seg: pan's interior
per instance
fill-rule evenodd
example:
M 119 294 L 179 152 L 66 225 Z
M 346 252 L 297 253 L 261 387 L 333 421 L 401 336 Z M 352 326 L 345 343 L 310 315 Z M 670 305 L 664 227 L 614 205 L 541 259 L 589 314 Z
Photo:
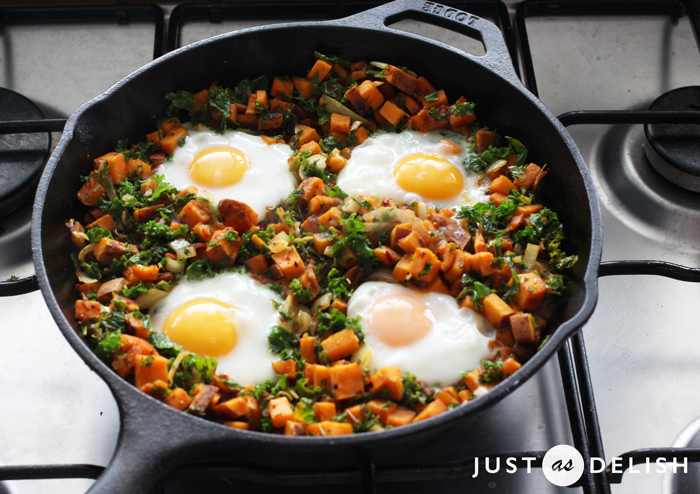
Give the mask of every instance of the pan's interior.
M 477 103 L 476 111 L 480 121 L 494 127 L 500 132 L 520 139 L 530 150 L 530 160 L 539 164 L 547 164 L 549 172 L 543 194 L 545 203 L 557 212 L 567 231 L 569 252 L 578 254 L 580 259 L 572 274 L 579 286 L 566 308 L 565 318 L 576 314 L 585 302 L 583 279 L 591 250 L 592 234 L 592 212 L 584 181 L 572 151 L 544 112 L 533 102 L 533 98 L 481 65 L 452 50 L 429 43 L 417 37 L 354 28 L 322 25 L 310 26 L 271 27 L 219 38 L 187 48 L 173 56 L 168 56 L 153 63 L 148 69 L 129 77 L 109 94 L 83 110 L 77 120 L 72 138 L 60 156 L 48 186 L 41 224 L 41 242 L 48 281 L 58 303 L 69 322 L 75 327 L 72 313 L 76 294 L 73 268 L 69 254 L 75 251 L 64 223 L 71 218 L 82 219 L 84 212 L 75 195 L 81 185 L 80 178 L 92 170 L 92 159 L 114 149 L 118 140 L 127 138 L 136 143 L 154 129 L 156 120 L 164 115 L 167 105 L 163 99 L 166 93 L 178 90 L 198 91 L 214 82 L 224 86 L 234 86 L 243 78 L 265 74 L 269 76 L 304 74 L 313 63 L 315 51 L 352 60 L 382 61 L 408 67 L 427 78 L 436 87 L 445 89 L 451 101 L 462 95 Z

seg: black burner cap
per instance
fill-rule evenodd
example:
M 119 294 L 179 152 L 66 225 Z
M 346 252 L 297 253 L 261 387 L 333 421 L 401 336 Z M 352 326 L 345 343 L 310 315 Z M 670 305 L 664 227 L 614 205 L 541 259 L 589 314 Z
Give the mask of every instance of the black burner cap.
M 10 213 L 32 198 L 42 169 L 48 158 L 51 144 L 51 133 L 23 133 L 21 134 L 0 134 L 0 217 Z M 41 119 L 45 118 L 43 112 L 31 101 L 25 97 L 13 91 L 0 87 L 0 120 L 18 120 Z
M 700 124 L 645 124 L 645 131 L 647 142 L 645 150 L 650 162 L 659 173 L 672 182 L 687 189 L 700 192 Z M 700 110 L 700 86 L 691 86 L 676 89 L 664 94 L 652 103 L 649 110 L 678 111 Z

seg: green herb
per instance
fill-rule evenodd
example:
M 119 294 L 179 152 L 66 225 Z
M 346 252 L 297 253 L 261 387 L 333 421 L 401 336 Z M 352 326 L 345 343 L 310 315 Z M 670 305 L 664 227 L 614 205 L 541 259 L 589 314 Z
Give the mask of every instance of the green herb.
M 318 333 L 322 336 L 327 333 L 336 333 L 347 328 L 353 329 L 361 344 L 364 340 L 364 335 L 360 323 L 360 316 L 353 318 L 348 318 L 341 312 L 337 309 L 333 309 L 331 313 L 323 312 L 318 312 Z
M 302 304 L 306 304 L 310 303 L 313 299 L 312 293 L 310 288 L 304 288 L 302 284 L 297 277 L 290 282 L 289 287 L 292 293 Z
M 495 361 L 491 361 L 487 360 L 482 361 L 482 366 L 484 370 L 481 374 L 480 379 L 480 383 L 485 384 L 501 381 L 503 378 L 503 362 L 500 358 Z
M 552 274 L 546 279 L 545 284 L 546 288 L 551 291 L 555 295 L 560 296 L 565 288 L 564 280 L 562 275 L 556 275 Z
M 426 94 L 424 97 L 426 101 L 437 101 L 439 98 L 437 92 L 431 92 L 433 93 Z
M 501 297 L 504 301 L 508 302 L 512 301 L 519 292 L 520 288 L 520 281 L 518 276 L 515 270 L 511 268 L 511 277 L 512 283 L 508 289 L 503 293 Z
M 289 331 L 276 325 L 268 335 L 268 339 L 270 350 L 274 354 L 279 355 L 281 360 L 300 359 L 299 341 L 298 337 Z
M 182 359 L 173 379 L 173 386 L 182 388 L 189 391 L 198 384 L 203 383 L 208 384 L 213 376 L 217 366 L 218 360 L 213 357 L 201 356 L 191 353 Z
M 168 109 L 168 114 L 172 116 L 177 114 L 178 110 L 189 110 L 193 109 L 194 105 L 194 100 L 192 94 L 186 91 L 182 90 L 180 91 L 166 94 L 165 100 L 171 103 Z
M 424 276 L 428 275 L 431 271 L 433 267 L 433 264 L 429 262 L 425 265 L 425 267 L 419 274 L 417 278 L 419 280 Z
M 371 202 L 367 200 L 365 200 L 355 196 L 351 196 L 351 199 L 363 208 L 367 210 L 371 210 L 373 207 Z
M 328 291 L 333 294 L 334 298 L 338 298 L 347 299 L 352 296 L 353 291 L 350 288 L 350 283 L 344 273 L 333 267 L 327 274 L 328 287 Z
M 428 397 L 423 388 L 418 382 L 416 376 L 409 373 L 405 373 L 402 378 L 402 380 L 404 387 L 404 392 L 403 396 L 399 402 L 399 405 L 412 410 L 417 404 L 426 404 L 428 400 Z
M 153 363 L 154 357 L 151 355 L 149 355 L 139 363 L 140 366 L 147 367 L 151 367 Z
M 350 217 L 341 221 L 341 226 L 345 227 L 346 236 L 338 240 L 331 248 L 330 252 L 333 257 L 337 257 L 341 253 L 344 248 L 348 247 L 354 252 L 357 257 L 361 272 L 367 274 L 374 270 L 380 264 L 373 249 L 370 244 L 369 240 L 364 234 L 364 221 L 361 221 L 359 216 L 353 213 Z
M 471 102 L 467 102 L 463 103 L 458 101 L 456 101 L 453 107 L 450 108 L 450 113 L 456 116 L 460 116 L 473 115 L 475 106 L 475 103 Z

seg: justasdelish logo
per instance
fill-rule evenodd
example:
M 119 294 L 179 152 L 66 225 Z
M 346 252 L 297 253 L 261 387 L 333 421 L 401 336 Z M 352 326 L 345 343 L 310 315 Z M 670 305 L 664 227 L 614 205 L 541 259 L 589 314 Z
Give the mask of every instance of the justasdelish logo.
M 550 449 L 542 459 L 542 472 L 549 482 L 557 486 L 566 487 L 575 484 L 584 473 L 585 463 L 581 453 L 574 447 L 567 445 L 557 445 Z M 669 471 L 676 473 L 688 473 L 688 458 L 683 458 L 682 464 L 675 458 L 659 458 L 654 461 L 656 473 L 665 473 Z M 602 473 L 607 467 L 603 458 L 591 457 L 589 467 L 590 473 Z M 636 469 L 632 459 L 630 457 L 627 473 L 633 474 L 646 473 L 651 473 L 652 460 L 648 457 L 644 464 L 646 468 Z M 486 458 L 485 467 L 485 474 L 495 474 L 501 472 L 501 465 L 500 458 L 495 458 L 495 465 Z M 514 474 L 518 469 L 517 464 L 518 458 L 510 457 L 505 459 L 505 473 Z M 611 473 L 623 473 L 623 459 L 619 457 L 614 457 L 611 463 Z M 526 465 L 526 471 L 529 475 L 532 471 L 532 466 L 536 459 L 535 457 L 521 457 L 520 461 Z M 482 474 L 479 469 L 479 458 L 475 458 L 475 470 L 471 478 L 475 478 Z M 666 466 L 666 462 L 672 463 L 671 467 Z

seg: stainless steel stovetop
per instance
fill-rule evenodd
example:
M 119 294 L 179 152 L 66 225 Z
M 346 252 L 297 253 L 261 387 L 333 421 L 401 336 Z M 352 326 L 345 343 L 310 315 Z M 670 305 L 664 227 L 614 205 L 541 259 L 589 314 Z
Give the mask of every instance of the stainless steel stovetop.
M 700 285 L 651 276 L 620 276 L 601 278 L 598 308 L 583 330 L 607 463 L 615 456 L 637 448 L 668 447 L 700 413 L 698 308 L 700 304 Z M 115 448 L 119 427 L 119 412 L 108 388 L 70 348 L 53 321 L 39 292 L 0 299 L 0 465 L 83 463 L 106 466 Z M 697 85 L 700 80 L 700 56 L 687 15 L 674 22 L 669 16 L 534 17 L 526 21 L 540 97 L 555 115 L 574 110 L 646 109 L 657 96 L 677 87 Z M 604 232 L 603 260 L 654 259 L 700 268 L 700 195 L 666 182 L 650 165 L 644 154 L 644 137 L 642 125 L 588 125 L 569 128 L 591 171 L 602 206 Z M 152 58 L 153 25 L 133 22 L 127 25 L 99 24 L 0 25 L 0 86 L 17 91 L 37 103 L 49 118 L 66 117 L 79 106 Z M 573 444 L 558 362 L 554 358 L 540 373 L 499 404 L 419 459 L 431 464 L 501 452 L 546 450 L 557 444 Z M 538 471 L 532 473 L 502 474 L 442 484 L 378 484 L 378 492 L 582 492 L 578 489 L 555 488 Z M 29 235 L 30 204 L 0 221 L 0 279 L 32 275 Z M 92 480 L 43 480 L 0 482 L 0 493 L 83 493 L 91 486 Z M 278 20 L 243 20 L 233 22 L 184 24 L 180 45 L 231 30 Z M 435 38 L 479 54 L 480 43 L 420 22 L 403 21 L 396 27 Z M 612 493 L 662 493 L 663 474 L 627 474 Z M 167 486 L 166 492 L 199 491 L 202 485 L 182 480 Z M 213 481 L 210 486 L 216 493 L 230 484 Z M 357 490 L 355 486 L 340 486 L 338 492 Z M 396 460 L 415 463 L 415 455 Z M 518 2 L 507 2 L 512 13 Z

